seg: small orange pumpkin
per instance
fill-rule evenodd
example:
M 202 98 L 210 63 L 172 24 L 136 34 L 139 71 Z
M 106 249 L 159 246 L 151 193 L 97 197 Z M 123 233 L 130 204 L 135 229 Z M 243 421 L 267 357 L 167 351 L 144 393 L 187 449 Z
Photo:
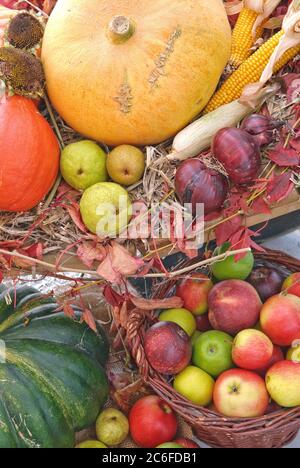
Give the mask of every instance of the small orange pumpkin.
M 20 96 L 11 96 L 0 101 L 0 210 L 5 211 L 20 212 L 29 210 L 39 203 L 52 187 L 58 174 L 60 151 L 58 142 L 53 131 L 48 123 L 38 111 L 33 101 Z

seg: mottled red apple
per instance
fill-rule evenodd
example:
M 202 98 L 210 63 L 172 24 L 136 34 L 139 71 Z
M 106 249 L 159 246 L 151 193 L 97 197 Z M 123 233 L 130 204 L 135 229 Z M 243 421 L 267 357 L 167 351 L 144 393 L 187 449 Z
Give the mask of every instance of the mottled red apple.
M 264 378 L 269 369 L 275 364 L 285 359 L 284 356 L 284 354 L 282 350 L 279 346 L 274 345 L 273 348 L 273 353 L 271 359 L 265 367 L 254 370 L 258 373 L 258 374 Z
M 145 339 L 145 352 L 148 360 L 153 369 L 162 374 L 167 375 L 174 375 L 179 373 L 188 366 L 191 360 L 192 350 L 191 340 L 185 331 L 178 325 L 172 322 L 161 322 L 154 325 L 146 332 Z
M 268 335 L 274 344 L 281 346 L 291 346 L 296 340 L 300 340 L 300 298 L 293 295 L 285 295 L 281 294 L 270 298 L 264 305 L 261 312 L 260 322 L 263 332 Z
M 233 336 L 245 329 L 254 328 L 258 321 L 262 305 L 259 295 L 253 287 L 245 281 L 237 280 L 227 280 L 215 285 L 209 295 L 209 320 L 214 329 L 223 331 Z
M 270 339 L 263 333 L 254 329 L 248 329 L 240 332 L 236 337 L 233 344 L 232 355 L 233 360 L 236 365 L 237 366 L 243 369 L 251 370 L 255 370 L 259 368 L 262 368 L 270 363 L 273 353 L 274 348 Z
M 213 284 L 209 277 L 201 273 L 193 274 L 190 278 L 184 280 L 179 284 L 177 288 L 176 295 L 182 299 L 184 304 L 184 307 L 190 311 L 195 315 L 202 315 L 208 312 L 208 297 L 209 293 L 213 287 Z
M 218 379 L 215 385 L 213 401 L 218 412 L 228 417 L 245 418 L 252 418 L 259 417 L 265 414 L 269 404 L 269 396 L 263 379 L 253 372 L 239 369 L 233 369 L 222 374 Z

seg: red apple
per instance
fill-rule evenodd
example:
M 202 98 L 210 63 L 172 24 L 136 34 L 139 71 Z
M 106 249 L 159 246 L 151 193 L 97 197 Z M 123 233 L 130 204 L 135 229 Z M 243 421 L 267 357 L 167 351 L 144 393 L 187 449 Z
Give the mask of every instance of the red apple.
M 300 271 L 299 273 L 295 273 L 291 275 L 285 280 L 283 284 L 282 291 L 286 291 L 289 295 L 290 294 L 300 297 Z
M 162 374 L 167 375 L 172 375 L 180 373 L 183 369 L 187 367 L 190 362 L 192 354 L 192 347 L 190 339 L 186 332 L 178 325 L 172 322 L 161 322 L 154 325 L 146 332 L 145 339 L 145 352 L 148 360 L 153 369 Z
M 177 288 L 176 295 L 183 300 L 183 307 L 189 310 L 195 315 L 202 315 L 208 312 L 208 295 L 212 288 L 213 288 L 213 284 L 209 277 L 201 273 L 193 274 L 190 278 L 184 280 L 179 284 Z
M 195 449 L 200 449 L 200 446 L 190 439 L 183 438 L 179 438 L 174 441 L 174 442 L 182 446 L 183 448 L 190 449 L 194 448 Z
M 197 330 L 201 332 L 204 332 L 212 330 L 212 327 L 208 317 L 208 314 L 204 314 L 196 317 Z
M 284 354 L 281 348 L 280 347 L 275 345 L 274 347 L 273 345 L 273 353 L 271 359 L 265 367 L 258 369 L 255 370 L 255 373 L 256 372 L 264 378 L 269 369 L 275 364 L 280 361 L 284 360 Z
M 262 304 L 258 294 L 254 288 L 247 282 L 239 280 L 227 280 L 215 285 L 209 295 L 209 320 L 214 329 L 223 331 L 231 335 L 235 335 L 244 329 L 253 328 L 258 322 Z
M 145 448 L 154 448 L 162 444 L 173 440 L 176 434 L 178 426 L 177 420 L 174 412 L 168 404 L 158 396 L 152 395 L 143 398 L 136 402 L 132 408 L 129 415 L 130 432 L 133 439 L 138 446 Z
M 238 367 L 249 370 L 255 370 L 259 368 L 262 368 L 270 363 L 273 353 L 274 348 L 270 339 L 263 333 L 257 330 L 250 329 L 241 331 L 236 337 L 233 344 L 232 353 L 232 357 L 234 362 Z
M 262 308 L 260 320 L 263 332 L 268 335 L 274 344 L 281 346 L 291 346 L 293 342 L 300 339 L 300 298 L 293 295 L 285 295 L 281 294 L 273 297 L 268 300 Z
M 283 281 L 283 277 L 278 270 L 271 268 L 264 267 L 260 267 L 254 269 L 251 274 L 247 281 L 255 288 L 261 298 L 262 302 L 264 302 L 271 297 L 279 293 L 280 293 Z
M 269 396 L 263 379 L 253 372 L 239 369 L 233 369 L 222 374 L 218 379 L 215 385 L 214 392 L 214 403 L 218 412 L 228 417 L 245 418 L 252 418 L 259 417 L 265 414 L 269 404 Z

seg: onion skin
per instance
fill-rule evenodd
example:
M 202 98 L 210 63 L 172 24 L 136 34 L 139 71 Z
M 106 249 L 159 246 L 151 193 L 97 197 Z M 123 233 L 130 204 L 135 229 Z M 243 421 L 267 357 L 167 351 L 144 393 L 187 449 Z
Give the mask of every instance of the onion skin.
M 284 122 L 280 121 L 276 121 L 264 115 L 260 114 L 252 114 L 244 119 L 241 125 L 241 129 L 252 135 L 255 140 L 260 147 L 271 144 L 274 140 L 274 130 L 279 128 L 283 126 Z
M 212 169 L 207 168 L 203 162 L 198 159 L 191 159 L 182 163 L 178 168 L 175 179 L 175 188 L 177 196 L 182 204 L 191 203 L 194 215 L 196 212 L 197 204 L 204 203 L 204 214 L 207 215 L 213 212 L 218 212 L 223 205 L 228 195 L 229 189 L 229 184 L 225 176 Z
M 253 137 L 243 130 L 235 128 L 225 128 L 218 132 L 213 141 L 212 150 L 215 156 L 223 165 L 233 183 L 237 185 L 243 185 L 251 183 L 258 177 L 262 162 L 259 146 Z

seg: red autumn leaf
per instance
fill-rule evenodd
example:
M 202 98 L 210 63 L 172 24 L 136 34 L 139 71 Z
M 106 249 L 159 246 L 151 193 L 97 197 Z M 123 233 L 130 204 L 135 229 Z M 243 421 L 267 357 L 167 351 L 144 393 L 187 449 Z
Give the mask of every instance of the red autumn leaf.
M 95 319 L 92 313 L 89 309 L 86 308 L 83 313 L 82 316 L 81 321 L 86 323 L 96 334 L 97 332 L 97 327 Z
M 133 275 L 137 273 L 140 268 L 144 267 L 145 264 L 143 260 L 132 256 L 128 251 L 128 250 L 116 242 L 112 242 L 112 248 L 110 252 L 114 269 L 123 275 Z
M 255 232 L 246 227 L 242 227 L 230 238 L 231 246 L 231 250 L 237 250 L 247 248 L 251 248 L 260 251 L 264 251 L 264 249 L 257 244 L 253 239 L 253 237 L 257 237 L 261 234 L 259 232 Z M 235 256 L 235 261 L 241 260 L 246 254 L 243 253 Z
M 128 250 L 116 242 L 112 242 L 112 245 L 108 247 L 108 253 L 106 257 L 103 261 L 98 267 L 97 272 L 100 276 L 110 283 L 121 284 L 123 277 L 132 276 L 138 275 L 147 264 L 141 259 L 132 256 L 128 251 Z
M 72 205 L 68 206 L 67 207 L 68 212 L 74 223 L 78 228 L 80 230 L 85 233 L 87 233 L 88 232 L 86 227 L 83 222 L 82 219 L 80 212 L 80 208 L 78 204 L 74 202 L 73 201 Z
M 267 202 L 272 203 L 278 202 L 288 197 L 294 189 L 294 185 L 291 180 L 292 174 L 290 171 L 285 173 L 278 175 L 272 177 L 269 182 L 267 186 Z
M 63 311 L 66 316 L 70 318 L 75 319 L 76 317 L 73 307 L 71 305 L 67 303 L 66 302 L 63 306 Z
M 253 213 L 258 214 L 264 214 L 271 215 L 272 213 L 271 209 L 269 205 L 263 197 L 260 197 L 253 202 L 252 209 Z
M 236 233 L 241 226 L 242 224 L 242 217 L 238 215 L 233 218 L 219 225 L 215 230 L 216 237 L 217 243 L 218 246 L 222 245 L 231 238 L 232 235 Z
M 196 248 L 191 248 L 187 245 L 191 242 L 190 241 L 183 239 L 178 239 L 176 243 L 177 243 L 177 246 L 180 251 L 181 252 L 185 254 L 188 258 L 193 259 L 198 257 L 198 249 Z M 203 246 L 201 245 L 199 245 L 199 248 Z
M 92 268 L 94 261 L 103 261 L 106 256 L 107 253 L 105 247 L 102 245 L 95 245 L 95 243 L 89 242 L 84 242 L 78 247 L 77 254 L 77 255 L 80 259 L 88 268 Z
M 181 298 L 175 296 L 170 298 L 167 298 L 159 300 L 139 298 L 140 297 L 131 296 L 131 300 L 134 305 L 140 309 L 146 310 L 148 311 L 160 309 L 167 309 L 180 308 L 183 306 L 183 302 Z
M 286 148 L 280 143 L 270 152 L 269 151 L 268 158 L 275 163 L 280 167 L 294 167 L 300 165 L 300 156 L 296 151 L 295 149 L 291 148 L 290 149 Z
M 109 252 L 105 259 L 103 260 L 97 269 L 97 274 L 104 279 L 110 283 L 115 284 L 120 284 L 122 281 L 122 277 L 120 273 L 114 269 L 111 257 L 110 247 Z
M 1 284 L 4 278 L 3 272 L 0 270 L 0 282 Z
M 31 246 L 24 249 L 23 249 L 27 256 L 40 260 L 43 258 L 43 244 L 41 243 L 36 243 Z
M 118 294 L 110 285 L 106 285 L 103 291 L 103 293 L 104 297 L 108 304 L 109 304 L 114 307 L 120 307 L 123 303 L 125 299 L 123 295 Z

